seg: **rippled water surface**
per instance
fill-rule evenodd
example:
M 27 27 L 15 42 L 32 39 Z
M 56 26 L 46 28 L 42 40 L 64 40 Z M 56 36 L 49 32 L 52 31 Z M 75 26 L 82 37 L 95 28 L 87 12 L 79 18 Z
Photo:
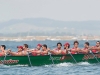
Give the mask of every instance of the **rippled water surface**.
M 69 63 L 62 63 L 54 65 L 50 65 L 36 66 L 29 67 L 24 65 L 8 66 L 4 65 L 0 65 L 0 75 L 95 75 L 93 74 L 98 75 L 100 75 L 100 65 L 99 63 L 95 64 L 91 64 L 87 62 L 83 62 L 75 64 Z M 34 41 L 14 42 L 4 41 L 2 42 L 1 40 L 0 44 L 5 44 L 7 46 L 7 50 L 9 48 L 13 50 L 14 51 L 18 50 L 17 49 L 16 47 L 19 45 L 23 45 L 25 43 L 29 44 L 30 49 L 31 48 L 35 47 L 38 43 L 45 44 L 46 44 L 51 48 L 52 48 L 56 47 L 56 43 L 59 41 Z M 82 48 L 85 41 L 79 41 L 80 43 L 79 47 Z M 89 41 L 92 47 L 92 45 L 95 45 L 95 42 L 97 41 Z M 73 41 L 67 41 L 71 44 L 71 48 L 73 45 Z M 66 41 L 60 41 L 64 44 Z
M 55 65 L 50 65 L 38 66 L 40 67 L 34 66 L 30 67 L 21 65 L 13 66 L 9 66 L 1 65 L 0 68 L 0 75 L 41 75 L 39 74 L 46 75 L 62 75 L 60 74 L 65 75 L 83 75 L 87 74 L 88 75 L 92 75 L 96 74 L 99 75 L 100 73 L 100 64 L 90 64 L 86 62 L 82 62 L 82 63 L 75 64 L 67 63 L 63 63 Z

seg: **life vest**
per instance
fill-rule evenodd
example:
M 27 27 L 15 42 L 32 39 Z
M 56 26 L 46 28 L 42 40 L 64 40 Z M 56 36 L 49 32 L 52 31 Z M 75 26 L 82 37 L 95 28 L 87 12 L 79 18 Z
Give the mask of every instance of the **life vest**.
M 33 56 L 37 56 L 37 53 L 33 52 L 31 53 Z
M 18 54 L 19 54 L 19 52 L 15 52 Z
M 41 56 L 48 55 L 42 52 L 41 55 L 43 55 Z
M 61 54 L 63 55 L 67 54 L 66 53 L 62 51 Z
M 40 54 L 43 56 L 46 54 L 42 53 Z
M 4 56 L 1 52 L 0 55 L 0 56 Z
M 5 53 L 6 55 L 5 51 L 1 51 L 0 54 L 0 56 L 4 56 Z M 4 53 L 4 54 L 3 55 L 3 53 Z
M 77 54 L 77 52 L 73 51 L 71 51 L 71 54 Z M 76 50 L 76 48 L 72 48 L 72 50 Z
M 30 53 L 34 56 L 37 56 L 37 53 L 35 52 Z M 34 49 L 34 51 L 39 51 L 36 49 Z
M 38 49 L 34 49 L 34 51 L 38 51 Z
M 82 50 L 87 50 L 89 48 L 85 48 Z M 84 54 L 86 54 L 86 52 L 81 52 Z
M 99 52 L 95 49 L 91 51 L 94 53 L 96 53 Z M 94 48 L 97 48 L 95 45 Z
M 65 49 L 60 53 L 63 55 L 67 54 L 68 53 L 63 52 L 67 50 Z
M 38 51 L 36 49 L 33 51 Z
M 53 50 L 57 52 L 61 49 L 56 48 L 56 49 Z

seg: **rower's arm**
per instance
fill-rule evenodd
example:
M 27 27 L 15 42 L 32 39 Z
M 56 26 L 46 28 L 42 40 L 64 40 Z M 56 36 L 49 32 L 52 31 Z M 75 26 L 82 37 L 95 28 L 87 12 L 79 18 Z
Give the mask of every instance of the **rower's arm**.
M 95 50 L 100 50 L 100 47 L 94 48 L 93 47 L 90 49 Z
M 9 53 L 13 56 L 17 56 L 19 55 L 15 52 L 11 52 Z
M 55 55 L 55 51 L 51 50 L 50 49 L 50 53 L 54 55 Z
M 77 49 L 75 50 L 71 49 L 71 51 L 77 52 L 78 50 Z
M 87 49 L 85 50 L 83 50 L 83 52 L 88 53 L 90 51 Z
M 78 52 L 83 52 L 84 50 L 83 49 L 79 49 Z
M 79 48 L 78 47 L 77 52 L 82 50 Z
M 100 47 L 98 47 L 97 50 L 100 51 Z
M 48 51 L 44 51 L 40 53 L 47 54 L 48 54 Z
M 35 50 L 27 50 L 27 52 L 31 52 Z
M 61 50 L 57 52 L 54 53 L 57 55 L 61 54 Z
M 22 56 L 22 53 L 11 52 L 9 53 L 13 56 Z

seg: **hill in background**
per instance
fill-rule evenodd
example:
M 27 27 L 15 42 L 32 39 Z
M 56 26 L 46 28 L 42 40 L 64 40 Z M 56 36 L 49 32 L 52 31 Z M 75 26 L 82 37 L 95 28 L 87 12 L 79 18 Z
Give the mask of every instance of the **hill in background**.
M 80 21 L 82 22 L 74 21 L 61 21 L 55 20 L 44 18 L 26 18 L 28 19 L 16 20 L 12 20 L 5 22 L 0 23 L 0 34 L 3 35 L 14 35 L 12 34 L 17 35 L 67 35 L 71 34 L 75 35 L 73 34 L 77 35 L 75 34 L 79 35 L 84 34 L 88 35 L 89 34 L 96 35 L 100 35 L 99 32 L 100 34 L 100 21 Z

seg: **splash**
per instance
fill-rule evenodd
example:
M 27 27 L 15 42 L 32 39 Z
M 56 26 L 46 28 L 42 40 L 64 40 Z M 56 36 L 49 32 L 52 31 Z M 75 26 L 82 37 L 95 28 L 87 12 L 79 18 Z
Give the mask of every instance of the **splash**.
M 52 65 L 54 64 L 50 65 L 43 65 L 46 67 L 64 67 L 73 66 L 75 64 L 69 63 L 59 63 L 61 64 L 56 64 Z
M 51 65 L 43 65 L 46 67 L 53 67 L 51 66 L 56 67 L 65 67 L 78 66 L 78 65 L 81 66 L 86 66 L 93 65 L 87 62 L 81 62 L 76 64 L 72 63 L 65 63 L 67 62 L 64 63 L 57 64 Z
M 4 68 L 15 67 L 28 67 L 28 65 L 6 65 L 0 64 L 0 67 Z
M 81 62 L 76 65 L 82 65 L 84 66 L 93 65 L 87 62 Z
M 58 67 L 65 67 L 74 66 L 76 64 L 70 63 L 62 63 L 55 65 Z

